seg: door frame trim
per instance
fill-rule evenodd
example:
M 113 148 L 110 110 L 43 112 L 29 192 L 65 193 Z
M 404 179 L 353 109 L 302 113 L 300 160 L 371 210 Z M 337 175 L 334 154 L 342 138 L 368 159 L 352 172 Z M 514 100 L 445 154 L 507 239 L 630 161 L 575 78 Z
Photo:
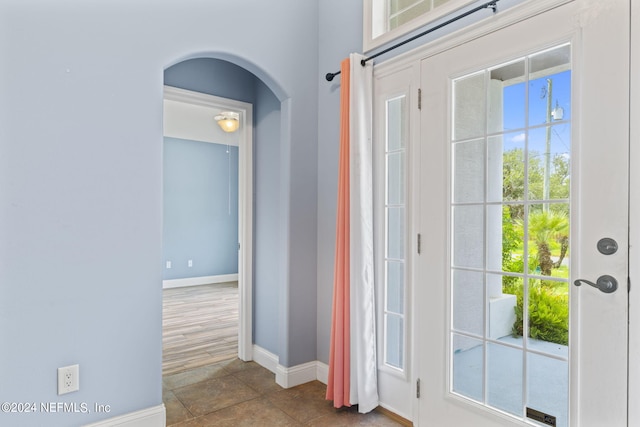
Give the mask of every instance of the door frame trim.
M 238 345 L 238 357 L 242 360 L 247 361 L 252 360 L 253 353 L 252 318 L 253 297 L 252 293 L 253 263 L 253 108 L 252 104 L 240 101 L 164 85 L 164 99 L 182 102 L 189 104 L 239 112 L 241 125 L 239 141 L 238 196 L 238 239 L 239 243 L 238 272 L 239 312 Z
M 636 50 L 640 45 L 640 8 L 636 7 L 631 3 L 631 18 L 630 25 L 631 29 L 630 52 L 630 142 L 640 140 L 640 122 L 634 119 L 640 115 L 640 83 L 632 78 L 640 71 L 640 55 Z M 640 245 L 640 229 L 638 220 L 640 213 L 640 171 L 635 168 L 629 167 L 629 251 L 629 278 L 635 278 L 640 276 L 640 255 L 636 250 Z M 640 360 L 640 337 L 638 333 L 640 325 L 640 313 L 632 308 L 640 306 L 640 294 L 636 292 L 629 292 L 629 326 L 628 361 L 635 360 Z M 640 425 L 640 406 L 630 404 L 634 402 L 638 402 L 640 398 L 640 365 L 628 362 L 628 426 Z M 630 143 L 629 161 L 631 165 L 640 163 L 640 148 L 635 144 Z M 634 32 L 634 23 L 637 27 Z

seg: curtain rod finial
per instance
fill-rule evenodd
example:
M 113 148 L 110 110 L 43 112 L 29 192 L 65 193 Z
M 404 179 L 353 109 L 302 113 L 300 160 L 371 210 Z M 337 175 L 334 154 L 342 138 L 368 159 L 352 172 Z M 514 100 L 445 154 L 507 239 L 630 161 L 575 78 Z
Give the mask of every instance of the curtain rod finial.
M 332 81 L 334 78 L 336 76 L 342 73 L 340 72 L 342 71 L 338 71 L 334 73 L 327 73 L 325 76 L 326 80 L 328 81 Z

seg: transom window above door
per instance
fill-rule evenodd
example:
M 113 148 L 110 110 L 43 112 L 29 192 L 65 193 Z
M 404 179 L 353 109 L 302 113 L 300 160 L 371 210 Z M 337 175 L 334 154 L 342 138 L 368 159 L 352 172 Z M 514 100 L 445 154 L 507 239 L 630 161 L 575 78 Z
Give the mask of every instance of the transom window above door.
M 363 50 L 366 52 L 412 31 L 467 5 L 471 4 L 475 0 L 364 0 L 363 28 L 364 32 L 363 39 L 364 43 Z

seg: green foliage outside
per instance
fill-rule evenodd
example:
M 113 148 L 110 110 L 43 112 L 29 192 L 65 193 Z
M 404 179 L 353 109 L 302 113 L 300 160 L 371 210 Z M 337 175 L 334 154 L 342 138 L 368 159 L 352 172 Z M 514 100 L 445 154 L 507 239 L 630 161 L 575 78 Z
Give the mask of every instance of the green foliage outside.
M 503 272 L 524 273 L 526 268 L 528 272 L 541 276 L 568 278 L 568 268 L 562 264 L 568 255 L 569 229 L 568 205 L 564 203 L 547 205 L 546 209 L 541 205 L 530 205 L 527 221 L 528 230 L 527 255 L 525 261 L 524 246 L 525 206 L 516 202 L 525 201 L 525 181 L 524 153 L 522 149 L 514 149 L 504 153 L 503 162 L 504 171 L 503 200 L 516 203 L 503 206 L 502 225 L 502 256 Z M 528 296 L 529 337 L 550 342 L 567 345 L 569 317 L 568 306 L 568 283 L 558 281 L 529 279 Z M 555 155 L 552 160 L 553 165 L 550 175 L 550 199 L 569 198 L 569 162 L 565 156 Z M 517 303 L 515 308 L 516 320 L 512 329 L 513 336 L 523 336 L 523 277 L 503 276 L 503 293 L 516 295 Z M 543 174 L 542 157 L 530 152 L 527 172 L 529 190 L 527 199 L 541 200 L 543 192 Z
M 525 196 L 525 157 L 523 148 L 514 148 L 503 153 L 503 200 L 508 201 L 525 201 Z M 549 195 L 550 199 L 561 199 L 569 197 L 570 183 L 570 175 L 569 160 L 565 155 L 555 153 L 552 157 L 550 176 Z M 543 156 L 535 152 L 529 152 L 527 172 L 528 176 L 528 200 L 541 200 L 543 196 L 544 175 Z M 513 213 L 515 217 L 522 219 L 524 216 L 523 207 L 516 205 Z M 569 213 L 567 208 L 564 213 Z
M 536 339 L 568 346 L 568 326 L 569 318 L 567 289 L 558 289 L 554 282 L 546 281 L 533 281 L 528 290 L 529 330 L 529 337 Z M 503 286 L 505 293 L 516 295 L 517 303 L 515 308 L 516 320 L 511 331 L 514 337 L 523 336 L 523 292 L 522 279 L 518 278 L 519 283 L 515 281 Z

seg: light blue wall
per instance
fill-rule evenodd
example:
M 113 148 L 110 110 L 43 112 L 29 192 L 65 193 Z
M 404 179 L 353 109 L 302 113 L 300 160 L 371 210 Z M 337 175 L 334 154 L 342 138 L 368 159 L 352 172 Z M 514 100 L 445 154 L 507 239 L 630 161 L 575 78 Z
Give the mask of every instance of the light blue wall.
M 331 326 L 333 287 L 333 273 L 335 250 L 337 186 L 339 141 L 340 96 L 340 77 L 336 77 L 332 82 L 327 82 L 324 77 L 326 73 L 340 70 L 341 61 L 353 52 L 362 52 L 362 1 L 323 0 L 319 2 L 320 40 L 318 83 L 319 101 L 318 174 L 318 265 L 317 320 L 318 324 L 317 341 L 318 360 L 328 364 Z
M 285 253 L 284 233 L 288 227 L 283 221 L 283 203 L 285 199 L 286 189 L 282 171 L 285 163 L 281 146 L 280 132 L 281 118 L 280 103 L 273 93 L 261 82 L 257 82 L 255 89 L 256 101 L 254 111 L 256 130 L 254 145 L 254 287 L 253 327 L 255 344 L 277 355 L 286 334 L 286 329 L 282 328 L 284 321 L 282 307 L 286 305 L 284 283 L 287 265 L 287 258 L 281 255 Z
M 208 56 L 232 61 L 261 78 L 281 102 L 279 154 L 282 240 L 282 287 L 275 293 L 281 302 L 277 328 L 282 332 L 276 351 L 286 367 L 316 359 L 316 278 L 318 93 L 318 2 L 293 0 L 216 2 L 148 0 L 96 0 L 92 1 L 0 0 L 0 260 L 0 402 L 94 402 L 111 405 L 110 414 L 0 414 L 0 425 L 65 427 L 84 424 L 159 405 L 162 401 L 161 364 L 162 200 L 162 127 L 163 69 L 186 59 Z M 62 397 L 56 394 L 56 368 L 76 363 L 80 365 L 80 391 Z
M 164 137 L 163 157 L 163 261 L 171 261 L 171 269 L 165 268 L 163 280 L 173 279 L 233 274 L 238 274 L 238 147 L 205 142 Z M 192 267 L 188 266 L 188 260 L 192 260 Z
M 178 63 L 165 70 L 164 74 L 165 84 L 189 90 L 241 101 L 254 104 L 255 100 L 255 86 L 257 78 L 252 73 L 241 67 L 225 60 L 210 58 L 195 58 Z

